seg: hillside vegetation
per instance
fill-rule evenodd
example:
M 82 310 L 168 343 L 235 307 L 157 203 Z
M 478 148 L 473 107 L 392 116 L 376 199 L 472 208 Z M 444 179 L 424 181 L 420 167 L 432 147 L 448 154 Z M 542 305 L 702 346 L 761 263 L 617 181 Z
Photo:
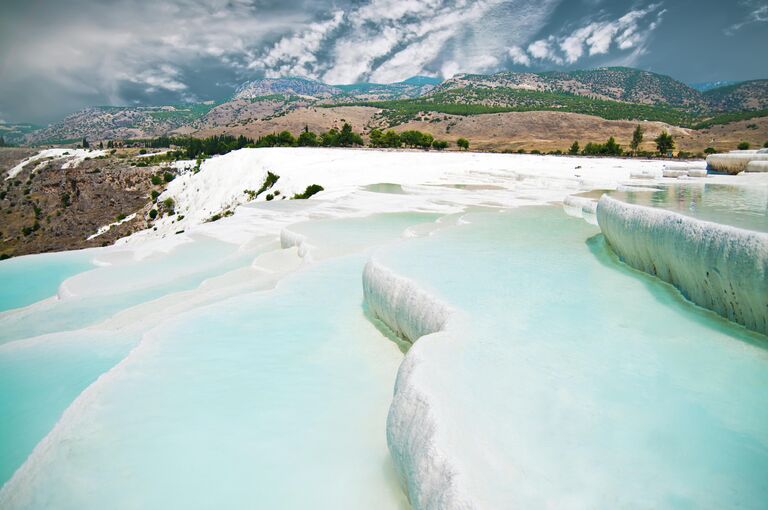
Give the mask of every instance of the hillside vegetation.
M 448 80 L 430 92 L 418 98 L 392 101 L 361 101 L 353 104 L 383 109 L 381 116 L 390 127 L 420 118 L 426 111 L 459 115 L 473 115 L 491 113 L 535 111 L 558 111 L 591 115 L 610 120 L 658 121 L 678 126 L 700 129 L 715 125 L 765 116 L 768 112 L 768 80 L 753 81 L 710 90 L 703 93 L 669 77 L 629 68 L 605 68 L 585 71 L 534 73 L 518 73 L 504 72 L 491 75 L 464 75 Z
M 83 110 L 47 128 L 24 134 L 26 143 L 69 143 L 86 138 L 93 140 L 146 138 L 167 134 L 216 133 L 253 125 L 257 131 L 270 128 L 276 132 L 303 126 L 293 126 L 301 117 L 326 123 L 313 129 L 329 129 L 350 119 L 341 117 L 338 124 L 328 123 L 334 115 L 316 115 L 316 110 L 339 110 L 343 107 L 366 107 L 378 110 L 369 127 L 388 128 L 434 118 L 436 114 L 466 116 L 514 112 L 560 112 L 590 115 L 608 120 L 656 121 L 675 126 L 700 129 L 768 116 L 768 80 L 757 80 L 713 88 L 702 92 L 667 76 L 630 68 L 611 67 L 580 71 L 533 73 L 503 72 L 489 75 L 471 74 L 457 76 L 441 83 L 436 78 L 416 77 L 393 84 L 362 83 L 350 85 L 331 85 L 303 78 L 260 79 L 244 83 L 230 100 L 219 104 L 212 103 L 153 107 L 100 107 Z

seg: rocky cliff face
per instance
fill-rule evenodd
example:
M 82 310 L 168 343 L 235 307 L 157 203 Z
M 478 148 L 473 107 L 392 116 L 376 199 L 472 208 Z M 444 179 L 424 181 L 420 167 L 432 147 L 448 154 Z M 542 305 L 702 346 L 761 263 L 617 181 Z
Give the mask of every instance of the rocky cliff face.
M 151 176 L 158 168 L 148 167 L 141 168 L 130 166 L 129 160 L 110 156 L 103 159 L 87 160 L 76 166 L 65 168 L 62 160 L 53 160 L 41 166 L 38 162 L 28 165 L 14 178 L 5 180 L 6 171 L 30 154 L 7 148 L 0 151 L 0 217 L 0 255 L 13 256 L 43 252 L 82 248 L 109 244 L 133 231 L 146 227 L 144 216 L 150 207 Z M 98 237 L 88 240 L 100 227 L 114 222 L 137 212 L 135 218 L 111 229 Z

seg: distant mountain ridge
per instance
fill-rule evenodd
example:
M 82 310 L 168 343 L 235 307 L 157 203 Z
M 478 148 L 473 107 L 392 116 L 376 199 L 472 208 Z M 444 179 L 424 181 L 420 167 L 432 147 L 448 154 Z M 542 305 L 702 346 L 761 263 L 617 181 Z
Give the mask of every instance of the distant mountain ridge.
M 713 88 L 703 92 L 667 76 L 627 67 L 608 67 L 586 70 L 532 73 L 502 72 L 488 75 L 474 74 L 459 75 L 444 81 L 434 77 L 417 76 L 392 84 L 361 83 L 346 85 L 331 85 L 302 77 L 268 78 L 248 81 L 239 86 L 232 98 L 224 103 L 146 107 L 96 107 L 82 110 L 51 126 L 25 135 L 26 143 L 62 142 L 82 139 L 143 138 L 173 133 L 186 134 L 202 130 L 242 126 L 249 123 L 279 119 L 290 112 L 308 108 L 359 105 L 383 109 L 384 125 L 393 126 L 418 117 L 420 112 L 433 111 L 451 114 L 468 115 L 498 111 L 554 111 L 582 113 L 607 119 L 658 120 L 681 126 L 693 126 L 716 117 L 716 123 L 764 115 L 768 107 L 768 80 L 755 80 Z
M 41 126 L 37 126 L 29 123 L 7 123 L 0 120 L 0 136 L 6 144 L 15 144 L 24 143 L 29 134 L 41 129 Z
M 389 84 L 367 83 L 361 83 L 342 85 L 331 85 L 318 81 L 301 77 L 269 78 L 249 81 L 238 87 L 232 99 L 255 99 L 278 95 L 290 95 L 317 100 L 335 98 L 350 98 L 358 100 L 362 98 L 373 100 L 386 100 L 417 97 L 427 92 L 443 81 L 439 79 L 421 76 L 415 76 L 401 82 Z
M 683 108 L 704 109 L 707 103 L 700 92 L 685 84 L 666 76 L 631 68 L 618 67 L 562 72 L 523 73 L 503 72 L 490 75 L 462 75 L 446 81 L 434 90 L 433 93 L 469 87 L 503 87 L 534 91 L 567 93 L 601 99 L 640 104 L 661 105 Z
M 27 143 L 68 143 L 87 138 L 91 140 L 100 139 L 122 139 L 152 137 L 165 134 L 188 124 L 199 118 L 216 105 L 212 102 L 185 105 L 173 105 L 154 107 L 126 107 L 100 106 L 87 108 L 74 113 L 59 122 L 27 134 L 25 139 Z
M 750 80 L 712 89 L 704 92 L 703 94 L 711 108 L 720 111 L 755 110 L 763 110 L 768 109 L 768 80 Z
M 694 83 L 688 84 L 693 88 L 703 93 L 713 89 L 723 87 L 740 83 L 742 83 L 738 81 L 728 80 L 719 80 L 721 81 L 701 82 Z

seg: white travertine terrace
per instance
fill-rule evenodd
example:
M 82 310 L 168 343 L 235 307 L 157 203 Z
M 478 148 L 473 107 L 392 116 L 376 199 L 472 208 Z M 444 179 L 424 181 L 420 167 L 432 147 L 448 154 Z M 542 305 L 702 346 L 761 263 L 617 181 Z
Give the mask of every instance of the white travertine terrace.
M 614 251 L 629 265 L 659 278 L 675 286 L 689 299 L 700 306 L 714 311 L 726 318 L 762 333 L 768 333 L 768 234 L 700 220 L 661 209 L 625 203 L 604 195 L 597 206 L 597 217 L 600 228 Z
M 706 161 L 709 169 L 730 174 L 737 174 L 746 170 L 749 163 L 753 161 L 768 161 L 768 154 L 760 151 L 734 151 L 734 152 L 719 154 L 713 154 L 708 156 Z

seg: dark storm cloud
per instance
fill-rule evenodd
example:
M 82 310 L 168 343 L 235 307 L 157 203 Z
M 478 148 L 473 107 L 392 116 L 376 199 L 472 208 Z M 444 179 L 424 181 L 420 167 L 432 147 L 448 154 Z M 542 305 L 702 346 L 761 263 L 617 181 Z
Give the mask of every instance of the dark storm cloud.
M 631 65 L 669 74 L 687 81 L 754 78 L 768 75 L 761 53 L 768 44 L 768 2 L 756 0 L 719 1 L 715 0 L 486 0 L 342 0 L 330 1 L 292 0 L 174 0 L 163 2 L 148 0 L 4 0 L 0 22 L 0 117 L 12 121 L 49 121 L 84 106 L 100 104 L 150 104 L 227 98 L 238 83 L 253 77 L 299 75 L 335 83 L 362 81 L 394 82 L 419 73 L 447 77 L 459 72 L 488 72 L 504 69 L 533 70 L 588 67 L 602 65 Z

